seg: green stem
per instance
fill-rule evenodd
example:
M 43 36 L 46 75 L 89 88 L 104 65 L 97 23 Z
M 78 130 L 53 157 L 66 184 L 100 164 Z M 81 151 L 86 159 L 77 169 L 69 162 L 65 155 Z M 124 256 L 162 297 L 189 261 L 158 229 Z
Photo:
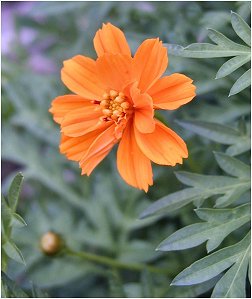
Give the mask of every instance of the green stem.
M 68 255 L 77 257 L 100 264 L 115 268 L 118 268 L 133 271 L 139 271 L 147 270 L 150 272 L 160 274 L 170 274 L 172 273 L 170 269 L 168 268 L 159 268 L 152 266 L 139 263 L 124 263 L 109 257 L 97 255 L 95 254 L 89 253 L 82 251 L 80 252 L 74 251 L 68 248 L 64 249 L 64 253 Z

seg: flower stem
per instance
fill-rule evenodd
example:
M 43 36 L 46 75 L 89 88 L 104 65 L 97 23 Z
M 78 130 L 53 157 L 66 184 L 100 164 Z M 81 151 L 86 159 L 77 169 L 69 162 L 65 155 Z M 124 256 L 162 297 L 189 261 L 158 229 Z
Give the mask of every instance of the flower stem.
M 98 255 L 92 253 L 88 253 L 83 251 L 75 251 L 68 248 L 64 249 L 64 253 L 68 255 L 77 257 L 100 264 L 115 268 L 123 269 L 133 271 L 138 271 L 140 272 L 144 270 L 148 270 L 150 272 L 160 274 L 164 274 L 171 275 L 172 273 L 171 269 L 167 268 L 160 268 L 140 263 L 125 263 L 114 259 L 109 257 Z

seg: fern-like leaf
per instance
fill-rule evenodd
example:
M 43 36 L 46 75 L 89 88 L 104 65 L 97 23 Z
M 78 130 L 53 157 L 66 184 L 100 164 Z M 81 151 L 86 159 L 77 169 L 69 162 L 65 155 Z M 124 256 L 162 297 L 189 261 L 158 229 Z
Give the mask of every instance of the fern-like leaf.
M 222 78 L 230 74 L 251 60 L 251 29 L 247 23 L 237 13 L 231 12 L 231 20 L 232 26 L 237 35 L 247 44 L 245 45 L 234 42 L 221 33 L 216 30 L 209 28 L 208 31 L 208 37 L 216 44 L 204 43 L 194 43 L 186 47 L 183 47 L 179 45 L 168 44 L 166 45 L 170 54 L 172 55 L 191 58 L 208 58 L 229 57 L 233 57 L 222 65 L 218 71 L 216 77 L 216 79 Z M 249 69 L 235 82 L 230 91 L 229 96 L 231 96 L 240 92 L 246 88 L 251 85 L 251 69 Z

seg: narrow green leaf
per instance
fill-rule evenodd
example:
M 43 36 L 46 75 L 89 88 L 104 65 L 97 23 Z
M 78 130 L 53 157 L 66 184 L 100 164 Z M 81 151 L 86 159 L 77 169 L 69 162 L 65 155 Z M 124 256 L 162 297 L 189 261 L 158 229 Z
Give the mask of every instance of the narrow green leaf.
M 10 207 L 11 208 L 14 213 L 16 210 L 17 205 L 19 196 L 20 193 L 23 180 L 23 175 L 20 173 L 18 173 L 13 180 L 10 187 L 8 195 L 8 200 Z
M 1 200 L 1 213 L 2 219 L 1 218 L 2 227 L 1 227 L 3 234 L 4 232 L 5 237 L 9 237 L 8 236 L 10 232 L 11 215 L 11 211 L 5 198 L 2 195 Z
M 200 208 L 203 204 L 206 198 L 212 195 L 210 194 L 205 194 L 205 196 L 203 197 L 201 197 L 193 201 L 193 203 L 196 208 Z
M 225 176 L 220 176 L 202 175 L 193 173 L 185 172 L 176 172 L 175 174 L 180 181 L 185 184 L 194 187 L 192 188 L 187 188 L 183 190 L 170 194 L 158 200 L 152 204 L 146 209 L 141 213 L 140 218 L 144 218 L 156 214 L 162 214 L 171 212 L 193 201 L 197 207 L 201 205 L 205 199 L 213 195 L 220 195 L 225 194 L 219 201 L 223 201 L 225 202 L 230 201 L 231 196 L 233 201 L 239 198 L 234 196 L 240 196 L 247 191 L 250 187 L 250 179 L 241 179 Z M 217 201 L 218 205 L 220 203 Z
M 11 258 L 17 262 L 24 264 L 25 264 L 25 261 L 21 252 L 17 247 L 15 244 L 12 240 L 7 240 L 3 245 L 3 247 L 2 247 L 6 254 L 7 255 Z
M 226 154 L 227 154 L 231 156 L 236 156 L 245 152 L 249 150 L 250 150 L 251 146 L 251 141 L 249 136 L 244 136 L 235 144 L 231 146 L 226 149 Z
M 250 182 L 248 182 L 248 183 L 236 188 L 225 193 L 226 194 L 222 196 L 217 199 L 214 207 L 222 208 L 228 206 L 239 199 L 240 199 L 241 195 L 242 195 L 247 192 L 250 188 Z
M 215 158 L 220 167 L 227 173 L 231 175 L 237 177 L 250 179 L 250 167 L 244 163 L 237 159 L 223 153 L 219 152 L 214 152 Z
M 172 298 L 203 298 L 206 296 L 199 296 L 206 293 L 212 289 L 216 284 L 220 278 L 219 276 L 212 278 L 212 279 L 197 285 L 185 286 L 170 286 L 170 287 L 165 295 L 159 298 L 167 298 L 165 297 Z
M 226 50 L 230 49 L 234 50 L 241 51 L 247 50 L 247 47 L 244 46 L 236 43 L 229 39 L 224 35 L 216 30 L 212 29 L 208 29 L 208 37 L 214 42 Z
M 251 55 L 249 54 L 247 55 L 242 55 L 234 57 L 230 59 L 221 66 L 216 75 L 216 79 L 222 78 L 230 74 L 243 65 L 251 60 Z
M 200 219 L 208 222 L 212 222 L 221 224 L 221 223 L 230 221 L 233 219 L 250 216 L 250 207 L 251 207 L 250 203 L 249 203 L 230 209 L 222 209 L 202 208 L 196 209 L 195 211 L 197 215 Z
M 145 218 L 151 216 L 155 214 L 170 212 L 180 208 L 186 205 L 194 200 L 198 198 L 202 198 L 202 190 L 192 188 L 188 188 L 168 195 L 156 201 L 144 210 L 140 215 L 140 219 Z
M 251 249 L 249 245 L 248 247 L 244 253 L 240 258 L 225 274 L 219 281 L 216 285 L 214 289 L 211 297 L 216 298 L 246 298 L 246 280 L 248 265 L 248 263 L 250 259 L 250 251 Z
M 4 250 L 2 250 L 1 253 L 1 267 L 2 271 L 6 271 L 7 269 L 8 263 L 8 259 L 9 259 Z M 3 237 L 1 241 L 2 243 L 4 242 L 3 239 Z
M 226 209 L 222 210 L 210 209 L 202 209 L 196 210 L 196 213 L 202 214 L 204 218 L 208 219 L 208 223 L 198 223 L 190 225 L 179 230 L 174 233 L 166 239 L 158 246 L 158 250 L 164 251 L 181 250 L 197 246 L 202 243 L 208 240 L 207 245 L 207 251 L 209 252 L 213 250 L 220 245 L 220 244 L 226 236 L 249 221 L 250 221 L 250 205 L 245 205 L 235 209 Z
M 194 43 L 184 47 L 179 45 L 173 44 L 165 44 L 163 45 L 167 47 L 169 55 L 181 56 L 179 57 L 196 58 L 209 58 L 228 57 L 244 55 L 249 55 L 250 53 L 250 48 L 248 47 L 234 43 L 234 44 L 238 46 L 239 45 L 239 49 L 233 49 L 232 47 L 228 48 L 222 46 L 210 44 L 211 43 Z
M 198 58 L 209 58 L 228 57 L 240 55 L 245 55 L 250 53 L 250 48 L 245 46 L 244 46 L 239 50 L 226 48 L 211 44 L 207 43 L 194 43 L 184 48 L 183 52 L 181 52 L 181 53 L 183 57 Z
M 232 11 L 231 12 L 231 20 L 232 26 L 237 35 L 248 45 L 251 46 L 251 29 L 249 25 L 245 22 L 241 16 L 236 13 Z
M 25 221 L 21 216 L 16 213 L 12 213 L 11 218 L 11 225 L 15 226 L 16 227 L 23 227 L 27 225 Z
M 205 257 L 197 261 L 177 275 L 173 280 L 172 285 L 186 285 L 197 284 L 208 280 L 216 276 L 231 266 L 236 262 L 243 256 L 247 249 L 250 244 L 250 233 L 248 233 L 245 238 L 238 243 L 234 245 L 224 248 Z
M 237 80 L 232 87 L 229 94 L 229 97 L 236 94 L 240 92 L 246 88 L 251 85 L 251 69 L 250 69 L 247 71 L 239 78 Z
M 205 122 L 201 121 L 175 121 L 182 127 L 202 136 L 219 143 L 231 145 L 237 143 L 242 137 L 239 131 L 236 130 L 230 127 L 225 126 L 221 124 Z
M 183 228 L 177 231 L 170 236 L 168 238 L 161 242 L 157 248 L 157 250 L 162 251 L 167 251 L 182 250 L 190 248 L 195 247 L 206 241 L 208 238 L 208 232 L 210 232 L 213 227 L 213 225 L 212 224 L 204 223 L 197 223 L 190 225 Z
M 175 172 L 176 177 L 183 183 L 186 185 L 198 188 L 201 188 L 205 190 L 208 189 L 214 193 L 215 191 L 216 190 L 221 188 L 221 193 L 225 192 L 225 187 L 227 188 L 231 187 L 240 183 L 236 178 L 234 178 L 227 176 L 202 175 L 196 173 L 192 173 L 183 171 L 177 171 L 179 172 Z

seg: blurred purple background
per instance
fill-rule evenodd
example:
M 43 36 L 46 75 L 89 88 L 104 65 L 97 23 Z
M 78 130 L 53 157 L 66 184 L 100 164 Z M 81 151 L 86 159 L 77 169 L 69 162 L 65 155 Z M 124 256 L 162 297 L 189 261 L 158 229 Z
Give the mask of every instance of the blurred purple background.
M 45 74 L 50 73 L 56 72 L 56 68 L 54 63 L 47 57 L 43 54 L 45 49 L 47 48 L 51 41 L 50 40 L 39 42 L 36 41 L 37 35 L 36 31 L 30 28 L 26 28 L 24 27 L 19 30 L 17 30 L 15 22 L 17 17 L 25 17 L 31 10 L 36 4 L 36 2 L 17 2 L 5 1 L 1 3 L 1 22 L 2 30 L 1 34 L 2 38 L 2 55 L 6 57 L 14 62 L 19 62 L 16 53 L 15 49 L 15 45 L 18 43 L 24 48 L 27 56 L 27 66 L 36 72 Z M 41 21 L 41 26 L 43 26 L 43 19 L 39 20 L 37 17 L 35 21 Z

